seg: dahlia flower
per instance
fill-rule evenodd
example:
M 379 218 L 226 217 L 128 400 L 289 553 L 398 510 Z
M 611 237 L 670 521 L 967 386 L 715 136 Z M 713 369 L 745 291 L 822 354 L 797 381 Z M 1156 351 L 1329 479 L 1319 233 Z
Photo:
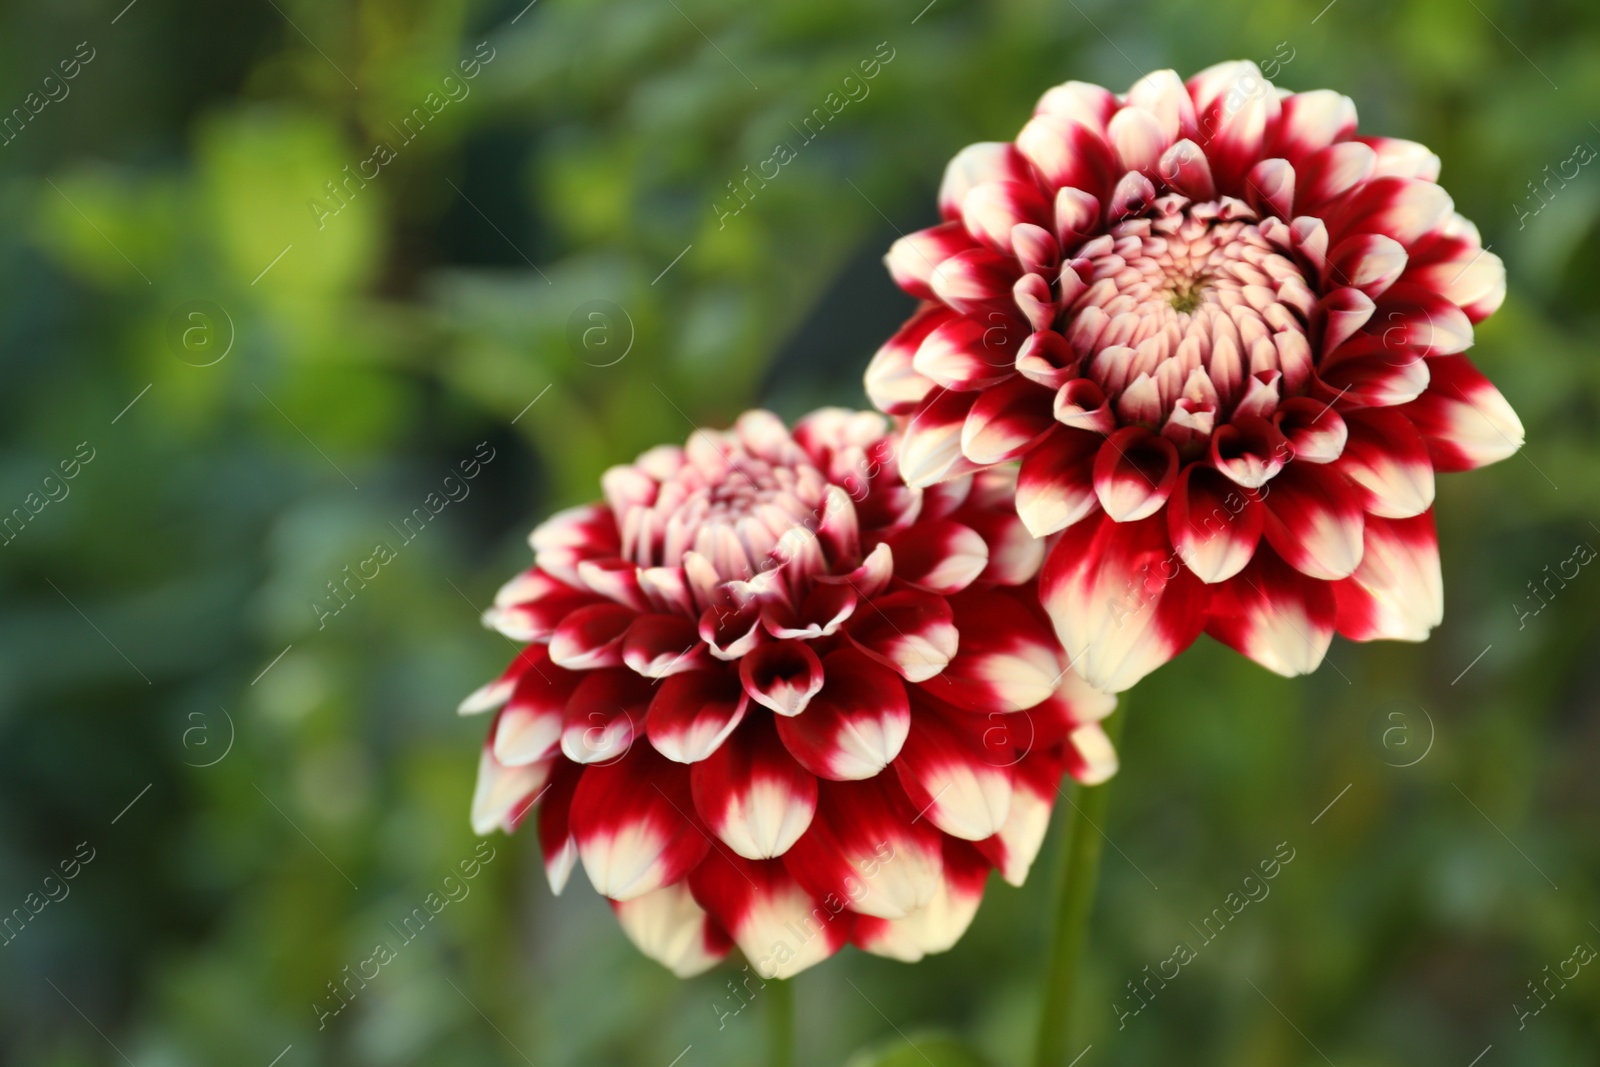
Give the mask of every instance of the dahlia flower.
M 1462 353 L 1505 295 L 1503 266 L 1437 183 L 1439 157 L 1412 141 L 1357 136 L 1354 104 L 1335 92 L 1276 90 L 1250 62 L 1216 65 L 1183 84 L 1171 70 L 1146 75 L 1123 96 L 1077 81 L 1049 89 L 1014 142 L 973 144 L 949 163 L 938 200 L 944 223 L 896 241 L 886 260 L 897 283 L 924 304 L 874 358 L 865 378 L 873 404 L 905 422 L 900 468 L 911 486 L 926 486 L 1020 457 L 1017 512 L 1036 537 L 1057 535 L 1041 577 L 1042 597 L 1075 667 L 1093 687 L 1121 692 L 1206 632 L 1274 671 L 1291 676 L 1317 668 L 1336 630 L 1350 638 L 1420 640 L 1442 619 L 1442 586 L 1432 509 L 1435 472 L 1471 469 L 1507 457 L 1522 444 L 1522 426 L 1504 398 Z
M 868 951 L 909 961 L 951 947 L 974 916 L 991 866 L 1019 884 L 1038 850 L 1063 771 L 1093 783 L 1115 772 L 1115 756 L 1099 723 L 1116 702 L 1074 676 L 1037 600 L 1036 574 L 1045 553 L 1013 513 L 1014 476 L 989 471 L 924 489 L 906 487 L 882 416 L 827 408 L 803 419 L 792 433 L 770 412 L 745 413 L 730 432 L 694 432 L 686 447 L 657 447 L 603 475 L 604 502 L 560 512 L 533 531 L 534 565 L 502 588 L 485 622 L 526 646 L 506 672 L 462 702 L 463 714 L 498 709 L 481 757 L 471 819 L 476 832 L 512 831 L 535 804 L 546 875 L 558 894 L 577 863 L 613 906 L 623 929 L 644 953 L 685 977 L 708 968 L 736 944 L 764 977 L 788 977 L 851 942 Z

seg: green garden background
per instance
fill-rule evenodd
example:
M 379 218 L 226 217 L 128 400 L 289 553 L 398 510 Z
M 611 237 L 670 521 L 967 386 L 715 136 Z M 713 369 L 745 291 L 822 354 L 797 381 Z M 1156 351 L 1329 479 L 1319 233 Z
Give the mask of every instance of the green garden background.
M 1319 673 L 1285 681 L 1204 639 L 1132 695 L 1080 1005 L 1085 1066 L 1170 1064 L 1479 1067 L 1594 1064 L 1600 1045 L 1600 966 L 1529 992 L 1600 936 L 1600 569 L 1544 584 L 1600 540 L 1600 6 L 1499 0 L 1156 0 L 766 0 L 341 0 L 53 0 L 0 16 L 0 306 L 0 514 L 15 515 L 0 544 L 0 915 L 27 912 L 0 943 L 0 1061 L 27 1066 L 600 1065 L 711 1067 L 759 1062 L 764 1005 L 733 1000 L 730 966 L 684 982 L 637 954 L 582 878 L 551 898 L 531 833 L 491 839 L 470 888 L 320 1029 L 327 988 L 476 852 L 466 818 L 484 722 L 456 717 L 457 700 L 499 670 L 512 649 L 477 620 L 499 583 L 529 561 L 525 532 L 548 511 L 592 497 L 603 468 L 760 402 L 791 418 L 821 403 L 864 404 L 860 370 L 908 309 L 878 259 L 896 235 L 931 223 L 941 167 L 965 143 L 1012 137 L 1045 87 L 1073 77 L 1124 89 L 1145 71 L 1252 57 L 1290 88 L 1335 87 L 1356 99 L 1364 131 L 1423 140 L 1443 158 L 1442 182 L 1508 268 L 1508 301 L 1478 332 L 1475 354 L 1529 429 L 1522 455 L 1439 486 L 1447 617 L 1426 645 L 1335 645 Z M 952 952 L 911 967 L 849 950 L 796 980 L 801 1064 L 842 1064 L 861 1048 L 943 1029 L 974 1044 L 999 1067 L 1026 1062 L 1039 1001 L 1056 835 L 1023 889 L 993 881 L 975 926 Z M 1294 859 L 1140 1014 L 1119 1021 L 1114 1005 L 1279 847 Z M 339 601 L 328 588 L 390 545 L 377 577 Z M 444 477 L 476 457 L 477 475 L 434 510 Z M 730 189 L 789 143 L 776 179 Z

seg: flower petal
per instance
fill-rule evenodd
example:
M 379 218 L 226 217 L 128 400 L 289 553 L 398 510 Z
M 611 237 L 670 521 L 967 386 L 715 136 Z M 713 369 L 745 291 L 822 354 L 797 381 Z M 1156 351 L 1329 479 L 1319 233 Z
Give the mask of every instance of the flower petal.
M 1213 468 L 1196 464 L 1187 468 L 1178 480 L 1167 509 L 1168 530 L 1173 546 L 1189 571 L 1208 584 L 1223 582 L 1240 572 L 1254 554 L 1261 535 L 1265 514 L 1264 507 L 1251 491 L 1242 489 Z
M 704 669 L 714 662 L 700 638 L 696 624 L 692 619 L 679 615 L 646 614 L 636 617 L 626 632 L 621 649 L 621 659 L 626 666 L 645 677 L 660 678 L 687 671 Z
M 931 331 L 950 319 L 953 313 L 941 307 L 931 306 L 917 313 L 880 347 L 871 360 L 864 375 L 865 389 L 874 406 L 890 415 L 908 415 L 937 387 L 933 381 L 914 368 L 914 357 L 922 342 Z
M 1053 206 L 1033 180 L 1023 181 L 1001 181 L 985 182 L 973 187 L 967 192 L 962 205 L 962 219 L 970 236 L 1003 256 L 1010 257 L 1016 253 L 1011 240 L 1013 228 L 1023 223 L 1047 228 L 1053 223 Z
M 1290 565 L 1309 577 L 1332 580 L 1349 576 L 1361 560 L 1363 517 L 1361 497 L 1345 476 L 1325 465 L 1292 464 L 1270 484 L 1270 494 L 1265 496 L 1266 515 L 1262 532 L 1267 542 Z
M 1521 448 L 1525 437 L 1522 424 L 1504 396 L 1463 355 L 1427 360 L 1431 376 L 1427 390 L 1411 403 L 1400 409 L 1422 433 L 1436 469 L 1447 472 L 1469 470 L 1505 459 Z
M 745 693 L 756 702 L 783 716 L 800 715 L 824 683 L 823 664 L 806 642 L 799 640 L 779 640 L 762 646 L 740 661 L 738 675 Z
M 691 769 L 691 786 L 697 812 L 714 834 L 737 854 L 747 859 L 765 859 L 784 855 L 811 823 L 817 806 L 817 779 L 794 760 L 780 739 L 771 716 L 754 715 L 721 746 Z
M 458 707 L 458 715 L 473 715 L 498 708 L 508 701 L 522 675 L 531 670 L 544 670 L 548 673 L 548 651 L 543 645 L 530 645 L 522 650 L 500 677 L 482 686 L 464 699 Z
M 863 916 L 856 920 L 852 941 L 865 951 L 905 962 L 916 962 L 926 955 L 948 951 L 964 934 L 977 913 L 990 867 L 981 854 L 971 844 L 946 837 L 943 841 L 942 873 L 939 886 L 929 903 L 901 919 L 885 919 Z
M 935 300 L 932 281 L 935 270 L 947 259 L 978 246 L 961 222 L 948 222 L 901 237 L 893 243 L 884 260 L 895 283 L 910 295 L 922 300 Z
M 967 587 L 985 570 L 989 561 L 989 547 L 981 535 L 970 527 L 949 519 L 936 519 L 919 523 L 894 535 L 886 543 L 891 547 L 896 577 L 909 584 L 935 594 L 949 595 Z
M 1404 518 L 1420 514 L 1432 506 L 1435 492 L 1434 470 L 1425 441 L 1409 419 L 1394 408 L 1374 408 L 1351 412 L 1346 419 L 1349 430 L 1349 440 L 1336 466 L 1354 485 L 1362 495 L 1362 506 L 1368 514 L 1390 518 Z
M 1100 132 L 1076 121 L 1051 114 L 1037 114 L 1025 126 L 1016 139 L 1017 149 L 1037 170 L 1047 189 L 1056 190 L 1069 186 L 1088 193 L 1104 202 L 1110 192 L 1118 171 L 1114 154 Z
M 624 932 L 643 954 L 661 964 L 681 978 L 692 977 L 709 969 L 724 957 L 731 946 L 731 939 L 694 900 L 686 882 L 678 882 L 623 902 L 613 902 L 612 907 Z
M 1020 328 L 1004 316 L 986 322 L 981 317 L 964 316 L 944 322 L 929 332 L 913 357 L 913 369 L 946 389 L 961 391 L 979 390 L 998 383 L 1010 376 L 1015 362 L 1016 348 L 1021 343 Z M 957 259 L 942 265 L 941 269 L 950 268 L 951 286 L 966 275 L 958 274 Z M 1005 294 L 1008 300 L 1011 279 L 1005 279 Z
M 645 719 L 646 736 L 658 752 L 674 762 L 691 764 L 706 758 L 718 748 L 738 726 L 745 716 L 748 698 L 734 673 L 720 666 L 716 669 L 675 674 L 658 683 Z
M 1104 441 L 1100 435 L 1086 431 L 1063 429 L 1052 434 L 1023 458 L 1019 475 L 1016 502 L 1018 516 L 1035 538 L 1041 538 L 1062 530 L 1098 511 L 1099 503 L 1093 478 L 1094 460 Z
M 938 196 L 940 215 L 947 220 L 960 220 L 962 206 L 969 191 L 979 184 L 995 181 L 1028 181 L 1032 173 L 1028 164 L 1011 142 L 981 142 L 964 147 L 946 166 Z
M 497 829 L 509 834 L 515 830 L 548 781 L 554 760 L 550 759 L 515 767 L 501 765 L 495 758 L 490 744 L 486 744 L 480 756 L 477 779 L 471 806 L 471 823 L 474 833 L 485 836 Z
M 533 530 L 529 537 L 538 569 L 560 579 L 568 585 L 581 588 L 583 584 L 577 572 L 577 564 L 582 560 L 618 556 L 621 550 L 621 542 L 615 518 L 608 507 L 598 504 L 586 504 L 561 511 L 547 519 Z
M 916 812 L 892 776 L 882 775 L 866 780 L 820 782 L 817 813 L 806 832 L 784 856 L 784 862 L 795 879 L 817 898 L 844 900 L 854 913 L 899 919 L 931 902 L 939 886 L 942 872 L 941 835 L 931 823 L 916 818 Z
M 910 682 L 924 681 L 939 673 L 956 653 L 959 635 L 951 620 L 951 610 L 945 598 L 917 590 L 903 590 L 874 600 L 853 617 L 845 629 L 854 645 L 873 659 L 890 667 Z
M 1181 563 L 1167 536 L 1165 517 L 1159 515 L 1134 523 L 1117 523 L 1102 514 L 1069 528 L 1047 557 L 1040 581 L 1040 595 L 1073 666 L 1092 688 L 1119 693 L 1187 647 L 1201 631 L 1204 615 L 1205 586 Z
M 950 599 L 956 626 L 961 635 L 959 651 L 931 688 L 942 699 L 972 712 L 1012 712 L 1030 708 L 1052 697 L 1065 669 L 1065 659 L 1048 623 L 1030 594 L 1016 594 L 1003 590 L 970 589 Z
M 1368 516 L 1364 533 L 1365 545 L 1362 562 L 1351 577 L 1335 585 L 1338 630 L 1343 636 L 1360 641 L 1379 639 L 1422 641 L 1443 619 L 1443 585 L 1432 510 L 1412 517 L 1395 519 Z
M 1179 465 L 1178 451 L 1171 441 L 1140 426 L 1127 426 L 1108 437 L 1099 450 L 1094 461 L 1094 482 L 1096 494 L 1107 515 L 1117 522 L 1131 522 L 1156 514 L 1166 502 L 1177 480 Z
M 629 750 L 641 729 L 654 690 L 643 678 L 628 669 L 609 669 L 585 673 L 569 699 L 563 714 L 561 745 L 562 753 L 575 763 L 590 764 L 615 761 Z
M 777 732 L 793 758 L 811 773 L 830 780 L 859 780 L 877 775 L 901 753 L 912 718 L 904 684 L 895 672 L 851 648 L 839 648 L 824 657 L 824 687 L 812 700 L 802 716 L 776 718 Z
M 514 693 L 495 723 L 493 746 L 496 759 L 505 766 L 519 766 L 541 760 L 553 754 L 560 741 L 566 704 L 580 681 L 580 675 L 547 665 L 544 674 L 527 671 L 518 682 Z
M 1271 551 L 1259 551 L 1245 570 L 1215 589 L 1205 632 L 1278 674 L 1289 676 L 1311 673 L 1320 665 L 1331 641 L 1335 623 L 1335 602 L 1332 584 L 1308 577 L 1283 563 Z
M 1006 821 L 997 834 L 976 844 L 977 849 L 992 861 L 1006 882 L 1014 886 L 1022 886 L 1047 833 L 1053 806 L 1064 770 L 1064 760 L 1061 755 L 1033 752 L 1017 763 L 1014 769 L 1011 804 Z
M 581 765 L 565 760 L 556 760 L 548 783 L 538 805 L 537 830 L 547 880 L 554 895 L 561 894 L 577 862 L 577 845 L 570 829 L 570 812 L 572 801 L 584 769 Z
M 617 604 L 603 603 L 577 609 L 568 614 L 556 628 L 550 640 L 549 652 L 552 663 L 570 670 L 591 670 L 622 665 L 622 641 L 637 614 L 634 610 Z
M 669 761 L 649 745 L 637 745 L 617 762 L 586 767 L 573 799 L 570 822 L 581 862 L 596 891 L 617 901 L 630 900 L 680 880 L 705 859 L 710 847 L 705 832 L 695 817 L 687 769 Z
M 901 475 L 912 488 L 924 488 L 945 479 L 957 477 L 972 470 L 972 465 L 961 456 L 960 441 L 964 423 L 979 394 L 941 390 L 920 408 L 904 428 L 899 455 Z
M 832 955 L 848 940 L 856 917 L 839 901 L 824 902 L 810 895 L 791 875 L 782 860 L 747 860 L 715 849 L 689 876 L 688 883 L 696 901 L 727 931 L 762 979 L 787 979 Z
M 920 687 L 912 687 L 910 695 L 915 709 L 906 743 L 893 765 L 906 794 L 919 816 L 950 835 L 975 842 L 1000 831 L 1008 815 L 1012 789 L 1010 767 L 990 763 L 981 737 L 988 724 L 981 718 L 943 704 Z
M 981 392 L 963 424 L 961 438 L 961 452 L 974 463 L 984 465 L 999 463 L 1020 455 L 1055 426 L 1053 392 L 1019 375 Z

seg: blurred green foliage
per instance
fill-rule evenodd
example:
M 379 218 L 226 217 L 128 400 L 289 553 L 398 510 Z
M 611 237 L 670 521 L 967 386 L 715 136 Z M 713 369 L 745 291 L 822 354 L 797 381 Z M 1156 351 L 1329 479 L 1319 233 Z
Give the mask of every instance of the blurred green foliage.
M 0 108 L 22 107 L 85 41 L 94 57 L 0 149 L 1 508 L 20 506 L 84 441 L 95 456 L 0 552 L 0 908 L 19 906 L 85 841 L 96 857 L 0 951 L 0 1060 L 26 1065 L 375 1064 L 751 1064 L 761 1049 L 761 1004 L 717 1024 L 727 973 L 681 982 L 636 954 L 580 877 L 561 899 L 548 896 L 530 833 L 493 841 L 497 858 L 323 1030 L 313 1005 L 475 847 L 465 819 L 482 727 L 451 709 L 512 652 L 476 620 L 500 580 L 526 563 L 525 531 L 546 512 L 592 496 L 602 468 L 761 401 L 791 417 L 821 402 L 862 403 L 860 368 L 908 308 L 876 260 L 896 234 L 928 223 L 943 162 L 966 142 L 1011 137 L 1044 87 L 1072 77 L 1124 88 L 1145 70 L 1293 53 L 1278 82 L 1354 96 L 1366 131 L 1424 140 L 1444 158 L 1443 182 L 1509 267 L 1510 300 L 1479 332 L 1476 355 L 1530 428 L 1525 455 L 1440 486 L 1448 617 L 1428 645 L 1336 646 L 1316 676 L 1286 682 L 1205 641 L 1133 695 L 1083 996 L 1085 1064 L 1465 1064 L 1593 1064 L 1600 1037 L 1600 973 L 1587 968 L 1520 1030 L 1514 1004 L 1581 940 L 1600 945 L 1599 577 L 1587 570 L 1520 627 L 1527 586 L 1600 532 L 1597 456 L 1600 169 L 1531 193 L 1581 142 L 1600 146 L 1600 7 L 1571 0 L 1532 7 L 1503 0 L 1080 2 L 630 0 L 251 2 L 64 0 L 0 15 Z M 1024 890 L 997 884 L 959 947 L 913 968 L 848 951 L 797 980 L 802 1064 L 834 1064 L 900 1030 L 953 1029 L 997 1063 L 1021 1063 L 1034 1029 L 1055 838 Z M 1295 863 L 1124 1030 L 1110 1006 L 1283 841 Z M 321 627 L 310 606 L 483 443 L 495 456 L 454 502 Z M 731 219 L 713 205 L 884 42 L 894 57 L 840 116 Z M 396 155 L 319 225 L 315 209 L 382 141 Z M 432 112 L 443 78 L 490 51 L 465 97 Z M 409 143 L 396 128 L 420 106 L 428 122 Z

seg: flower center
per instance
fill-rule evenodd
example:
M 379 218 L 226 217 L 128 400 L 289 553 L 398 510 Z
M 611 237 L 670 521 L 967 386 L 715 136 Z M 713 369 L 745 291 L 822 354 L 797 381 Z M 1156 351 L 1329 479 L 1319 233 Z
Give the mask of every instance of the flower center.
M 1317 297 L 1296 261 L 1264 234 L 1251 207 L 1233 197 L 1199 204 L 1175 194 L 1159 198 L 1147 213 L 1118 222 L 1109 232 L 1086 243 L 1071 263 L 1085 287 L 1070 304 L 1063 329 L 1080 361 L 1081 374 L 1099 384 L 1123 421 L 1144 423 L 1181 439 L 1206 436 L 1248 397 L 1255 412 L 1303 389 L 1313 366 L 1306 325 Z
M 623 555 L 645 566 L 674 566 L 688 550 L 706 558 L 722 581 L 748 579 L 761 568 L 785 533 L 798 525 L 814 529 L 822 514 L 828 482 L 791 441 L 792 459 L 776 460 L 754 455 L 742 447 L 734 435 L 698 431 L 684 451 L 639 466 L 648 479 L 621 501 L 613 498 L 613 507 L 623 539 Z

